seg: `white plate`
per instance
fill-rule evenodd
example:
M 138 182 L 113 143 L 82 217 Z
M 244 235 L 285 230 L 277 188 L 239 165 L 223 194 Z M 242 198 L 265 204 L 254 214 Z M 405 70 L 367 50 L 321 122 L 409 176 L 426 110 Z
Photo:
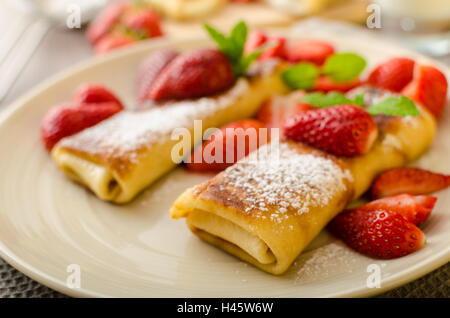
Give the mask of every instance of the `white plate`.
M 145 43 L 113 53 L 104 59 L 92 59 L 44 83 L 11 106 L 0 118 L 0 255 L 11 264 L 37 281 L 66 294 L 76 296 L 193 297 L 275 297 L 364 296 L 375 294 L 408 282 L 421 276 L 450 260 L 450 213 L 450 190 L 438 193 L 439 200 L 431 218 L 423 227 L 428 239 L 425 247 L 417 253 L 391 261 L 374 260 L 355 253 L 324 232 L 316 239 L 285 275 L 277 277 L 261 271 L 199 240 L 190 233 L 184 222 L 171 220 L 167 212 L 172 202 L 185 188 L 206 180 L 207 176 L 189 173 L 180 168 L 167 175 L 128 205 L 118 206 L 103 202 L 86 190 L 68 180 L 55 166 L 39 141 L 39 124 L 46 111 L 54 104 L 69 99 L 73 89 L 83 82 L 100 82 L 113 89 L 129 105 L 133 104 L 136 71 L 139 61 L 151 50 L 168 46 L 182 49 L 204 46 L 205 40 Z M 448 107 L 440 122 L 439 133 L 431 149 L 415 164 L 438 171 L 450 173 L 450 140 L 450 111 Z M 416 54 L 376 42 L 354 44 L 353 39 L 333 37 L 329 39 L 340 49 L 354 51 L 363 55 L 372 63 L 393 55 L 403 55 L 424 59 Z M 368 264 L 378 264 L 381 270 L 381 288 L 367 288 Z M 68 267 L 71 263 L 79 265 L 81 270 L 81 288 L 71 289 L 65 284 L 69 276 Z

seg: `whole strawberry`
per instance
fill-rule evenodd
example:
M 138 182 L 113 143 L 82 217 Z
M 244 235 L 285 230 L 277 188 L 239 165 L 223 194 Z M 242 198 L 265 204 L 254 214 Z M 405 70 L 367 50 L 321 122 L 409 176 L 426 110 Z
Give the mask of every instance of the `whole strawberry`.
M 397 258 L 414 252 L 422 248 L 425 242 L 425 234 L 417 227 L 400 214 L 389 210 L 380 209 L 376 209 L 368 211 L 356 208 L 356 209 L 344 211 L 332 220 L 328 227 L 332 233 L 343 240 L 348 246 L 361 253 L 375 258 L 388 259 Z
M 284 133 L 287 138 L 297 141 L 305 143 L 333 154 L 340 156 L 355 156 L 364 154 L 370 149 L 378 134 L 377 126 L 372 116 L 365 110 L 361 107 L 353 105 L 342 105 L 338 106 L 323 108 L 313 111 L 309 111 L 300 113 L 288 121 L 285 126 Z
M 139 34 L 143 38 L 148 38 L 161 36 L 163 33 L 160 24 L 160 20 L 157 14 L 152 10 L 148 8 L 142 8 L 144 9 L 130 10 L 126 12 L 123 18 L 123 22 L 124 26 L 130 30 Z
M 394 57 L 378 65 L 370 74 L 368 78 L 368 83 L 376 87 L 385 89 L 390 90 L 396 92 L 400 92 L 413 78 L 415 62 L 414 60 L 407 58 L 398 57 Z
M 210 49 L 202 49 L 178 55 L 177 57 L 170 62 L 159 75 L 152 85 L 148 95 L 149 99 L 156 101 L 175 99 L 182 99 L 206 96 L 218 93 L 229 88 L 233 85 L 235 79 L 231 65 L 226 56 L 218 50 Z
M 123 108 L 122 103 L 116 95 L 108 89 L 102 85 L 98 84 L 85 83 L 79 86 L 75 91 L 72 97 L 72 105 L 77 106 L 83 104 L 97 103 L 108 102 L 114 102 L 118 104 Z

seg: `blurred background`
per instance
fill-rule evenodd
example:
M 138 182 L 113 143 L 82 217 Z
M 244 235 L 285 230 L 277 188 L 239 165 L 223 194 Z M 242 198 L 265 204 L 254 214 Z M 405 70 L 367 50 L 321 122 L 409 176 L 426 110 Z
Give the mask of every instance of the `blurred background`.
M 139 41 L 152 41 L 163 38 L 186 38 L 205 35 L 202 26 L 203 22 L 207 22 L 222 30 L 227 30 L 239 20 L 245 20 L 251 28 L 287 30 L 304 33 L 320 31 L 331 33 L 343 33 L 376 36 L 422 52 L 450 65 L 450 0 L 258 0 L 139 0 L 135 1 L 83 0 L 0 0 L 0 113 L 22 94 L 55 73 L 95 55 L 105 55 L 116 49 L 134 44 Z M 21 296 L 51 296 L 57 294 L 20 274 L 0 259 L 0 296 L 12 296 L 23 291 L 30 293 Z

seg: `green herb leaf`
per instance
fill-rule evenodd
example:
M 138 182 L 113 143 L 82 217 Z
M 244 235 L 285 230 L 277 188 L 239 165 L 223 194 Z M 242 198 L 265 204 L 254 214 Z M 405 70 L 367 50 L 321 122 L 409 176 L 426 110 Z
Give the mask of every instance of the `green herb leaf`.
M 382 114 L 392 116 L 417 116 L 420 114 L 417 108 L 412 100 L 404 96 L 398 97 L 389 97 L 378 103 L 370 106 L 366 109 L 371 115 Z
M 354 100 L 347 98 L 344 94 L 337 92 L 331 92 L 327 94 L 320 92 L 314 92 L 316 93 L 311 93 L 304 96 L 301 101 L 305 102 L 315 107 L 323 108 L 337 105 L 350 104 L 357 105 L 363 107 L 364 105 L 364 94 L 357 95 Z
M 207 31 L 211 37 L 217 44 L 219 48 L 231 61 L 235 61 L 235 54 L 236 56 L 234 45 L 226 36 L 207 24 L 204 24 L 204 26 Z
M 366 65 L 365 59 L 358 55 L 354 53 L 338 53 L 334 54 L 327 58 L 323 66 L 323 73 L 327 75 L 336 82 L 347 82 L 352 80 L 358 77 L 364 69 Z
M 235 26 L 232 30 L 230 36 L 230 38 L 233 43 L 236 56 L 237 59 L 241 58 L 243 54 L 247 36 L 248 32 L 247 26 L 244 21 L 242 21 L 235 25 Z
M 284 83 L 293 89 L 305 89 L 305 90 L 313 88 L 316 81 L 320 73 L 320 71 L 315 64 L 311 63 L 304 62 L 295 65 L 282 72 L 281 76 Z

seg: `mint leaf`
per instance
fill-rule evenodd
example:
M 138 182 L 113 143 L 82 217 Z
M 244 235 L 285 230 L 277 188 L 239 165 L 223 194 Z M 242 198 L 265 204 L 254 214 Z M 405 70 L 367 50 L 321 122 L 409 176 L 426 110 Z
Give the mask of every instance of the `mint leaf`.
M 247 26 L 245 22 L 241 21 L 233 27 L 232 32 L 231 30 L 230 38 L 234 46 L 235 54 L 236 54 L 236 58 L 240 58 L 243 54 L 247 36 L 248 32 Z
M 315 93 L 307 94 L 300 100 L 307 103 L 315 107 L 323 108 L 337 105 L 350 104 L 357 105 L 363 107 L 364 105 L 364 95 L 357 95 L 354 100 L 347 98 L 344 94 L 337 92 L 331 92 L 327 94 L 320 92 Z
M 231 61 L 235 61 L 235 54 L 236 56 L 234 44 L 224 35 L 209 25 L 208 24 L 204 24 L 204 26 L 207 31 L 211 37 L 217 44 L 219 48 Z
M 382 114 L 392 116 L 417 116 L 420 114 L 413 101 L 405 96 L 398 97 L 389 97 L 378 103 L 370 106 L 366 109 L 371 115 Z
M 327 75 L 336 82 L 347 82 L 352 80 L 358 77 L 364 69 L 366 65 L 365 59 L 358 55 L 354 53 L 338 53 L 334 54 L 327 58 L 323 66 L 323 73 Z
M 295 65 L 282 72 L 281 76 L 284 83 L 288 86 L 293 89 L 305 89 L 305 90 L 313 88 L 317 78 L 320 73 L 320 71 L 315 64 L 311 63 L 304 62 Z

